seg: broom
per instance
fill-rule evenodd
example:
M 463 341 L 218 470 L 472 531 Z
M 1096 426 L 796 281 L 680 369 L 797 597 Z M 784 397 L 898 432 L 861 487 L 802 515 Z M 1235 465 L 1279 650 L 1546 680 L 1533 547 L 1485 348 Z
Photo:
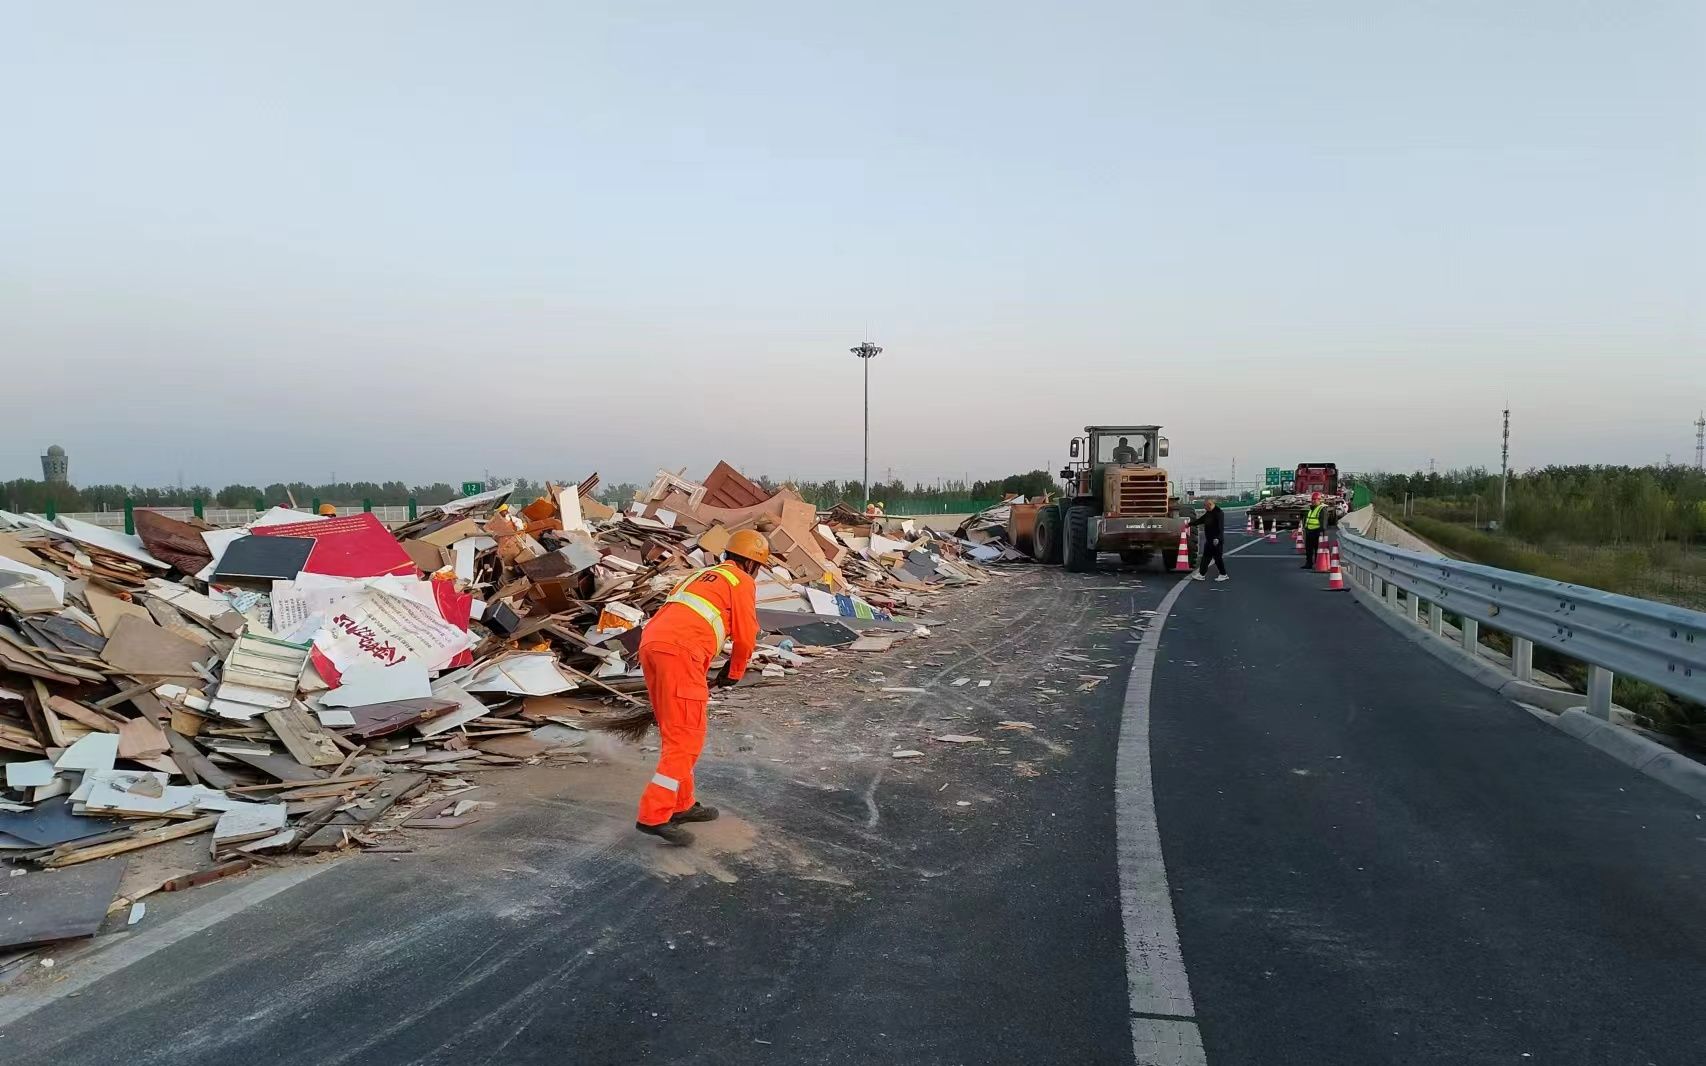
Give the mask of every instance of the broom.
M 612 716 L 586 719 L 583 723 L 587 728 L 609 734 L 620 740 L 635 744 L 641 742 L 656 723 L 655 713 L 649 705 L 629 709 L 622 713 Z

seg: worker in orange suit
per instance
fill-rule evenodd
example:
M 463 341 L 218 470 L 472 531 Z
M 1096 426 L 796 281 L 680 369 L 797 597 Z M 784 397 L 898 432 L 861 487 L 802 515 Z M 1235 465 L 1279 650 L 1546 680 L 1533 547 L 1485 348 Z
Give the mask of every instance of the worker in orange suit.
M 744 674 L 757 642 L 756 573 L 771 560 L 768 539 L 754 530 L 738 530 L 729 538 L 722 564 L 695 572 L 679 584 L 643 630 L 639 658 L 663 744 L 657 768 L 640 799 L 636 829 L 677 846 L 688 846 L 694 838 L 683 824 L 715 820 L 720 812 L 695 800 L 693 770 L 706 738 L 709 694 L 707 671 L 728 638 L 733 649 L 714 682 L 719 687 L 733 686 Z

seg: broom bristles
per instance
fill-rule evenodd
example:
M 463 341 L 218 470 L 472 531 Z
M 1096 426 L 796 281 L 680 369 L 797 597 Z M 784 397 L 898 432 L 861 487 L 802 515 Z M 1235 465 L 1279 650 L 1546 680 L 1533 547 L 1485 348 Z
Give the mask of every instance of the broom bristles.
M 583 724 L 589 728 L 609 734 L 620 740 L 636 744 L 643 740 L 652 727 L 656 725 L 655 712 L 649 707 L 629 711 L 619 715 L 585 720 Z

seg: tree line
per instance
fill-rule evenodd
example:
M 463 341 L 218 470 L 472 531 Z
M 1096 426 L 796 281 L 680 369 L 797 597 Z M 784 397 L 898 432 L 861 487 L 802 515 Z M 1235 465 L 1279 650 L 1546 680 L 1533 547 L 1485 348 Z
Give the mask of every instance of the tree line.
M 461 486 L 442 482 L 414 486 L 401 481 L 374 482 L 230 484 L 216 490 L 209 486 L 163 487 L 112 485 L 74 486 L 27 479 L 0 482 L 0 506 L 15 512 L 45 513 L 50 507 L 58 513 L 121 510 L 128 499 L 139 507 L 192 507 L 199 499 L 207 508 L 237 509 L 293 503 L 303 509 L 315 501 L 353 508 L 369 502 L 376 506 L 404 506 L 413 498 L 423 509 L 462 496 Z M 872 483 L 869 499 L 882 501 L 893 510 L 898 505 L 997 500 L 1010 493 L 1036 495 L 1059 490 L 1054 478 L 1046 471 L 1036 470 L 999 479 L 907 484 L 899 479 Z M 825 509 L 839 502 L 861 507 L 866 497 L 862 481 L 776 479 L 763 475 L 751 479 L 768 492 L 788 487 Z M 596 494 L 601 501 L 613 506 L 625 505 L 647 486 L 634 483 L 601 484 Z M 517 498 L 528 499 L 544 492 L 544 482 L 525 478 L 487 478 L 487 489 L 514 482 Z M 556 479 L 556 484 L 578 484 L 578 476 Z
M 1355 476 L 1355 481 L 1369 485 L 1376 496 L 1397 507 L 1407 499 L 1417 501 L 1416 512 L 1442 521 L 1485 524 L 1495 520 L 1504 532 L 1537 543 L 1560 541 L 1584 544 L 1655 545 L 1668 540 L 1688 543 L 1706 539 L 1706 474 L 1696 468 L 1674 465 L 1641 467 L 1602 465 L 1552 466 L 1511 473 L 1504 515 L 1500 515 L 1500 476 L 1481 467 L 1415 474 L 1378 473 Z

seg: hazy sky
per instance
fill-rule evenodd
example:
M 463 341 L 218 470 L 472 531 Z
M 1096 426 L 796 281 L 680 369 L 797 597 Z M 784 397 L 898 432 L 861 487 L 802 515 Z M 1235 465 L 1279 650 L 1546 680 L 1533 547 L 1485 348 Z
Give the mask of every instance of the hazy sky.
M 1329 458 L 1354 469 L 1497 462 L 1499 408 L 1510 399 L 1516 463 L 1692 459 L 1692 421 L 1706 400 L 1706 6 L 1696 0 L 1435 2 L 756 3 L 46 3 L 0 2 L 0 477 L 39 476 L 38 453 L 52 442 L 68 448 L 74 481 L 159 483 L 384 478 L 458 481 L 487 472 L 639 479 L 664 464 L 701 474 L 720 456 L 771 476 L 858 476 L 861 368 L 846 349 L 867 337 L 887 349 L 873 364 L 873 471 L 922 480 L 1059 465 L 1071 433 L 1088 422 L 1163 422 L 1183 477 Z

